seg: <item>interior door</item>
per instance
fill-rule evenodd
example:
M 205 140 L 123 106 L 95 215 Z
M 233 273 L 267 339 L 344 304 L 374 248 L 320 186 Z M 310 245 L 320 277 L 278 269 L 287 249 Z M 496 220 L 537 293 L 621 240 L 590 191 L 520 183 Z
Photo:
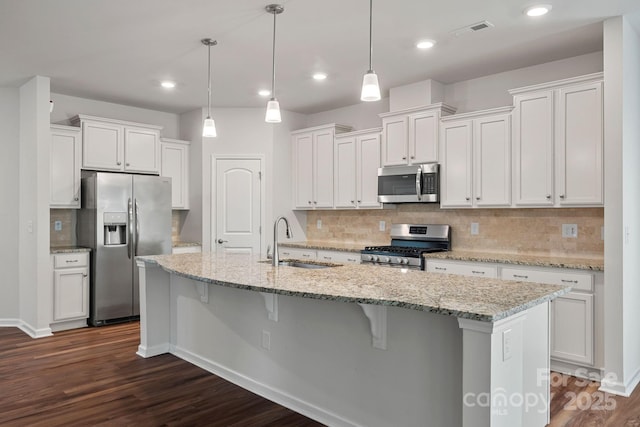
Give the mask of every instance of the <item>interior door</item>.
M 211 229 L 216 231 L 212 237 L 213 245 L 217 251 L 236 253 L 259 254 L 261 246 L 261 215 L 262 193 L 261 189 L 262 163 L 260 159 L 252 158 L 235 158 L 224 159 L 218 158 L 216 162 L 215 187 L 216 191 L 215 202 L 215 225 Z

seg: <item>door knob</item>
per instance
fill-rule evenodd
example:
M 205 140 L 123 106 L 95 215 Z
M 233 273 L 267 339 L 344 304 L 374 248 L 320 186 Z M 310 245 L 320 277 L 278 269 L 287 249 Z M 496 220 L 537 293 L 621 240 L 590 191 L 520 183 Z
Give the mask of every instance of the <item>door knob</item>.
M 217 243 L 222 244 L 229 241 L 226 240 L 220 239 L 219 239 L 218 238 Z

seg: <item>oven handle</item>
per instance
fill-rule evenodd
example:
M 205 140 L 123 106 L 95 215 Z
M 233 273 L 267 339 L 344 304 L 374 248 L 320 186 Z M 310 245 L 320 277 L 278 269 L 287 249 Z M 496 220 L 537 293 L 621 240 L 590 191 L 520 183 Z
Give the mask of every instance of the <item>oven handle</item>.
M 416 192 L 418 201 L 422 201 L 422 167 L 418 167 L 418 169 L 416 175 L 416 184 L 415 182 L 416 188 Z

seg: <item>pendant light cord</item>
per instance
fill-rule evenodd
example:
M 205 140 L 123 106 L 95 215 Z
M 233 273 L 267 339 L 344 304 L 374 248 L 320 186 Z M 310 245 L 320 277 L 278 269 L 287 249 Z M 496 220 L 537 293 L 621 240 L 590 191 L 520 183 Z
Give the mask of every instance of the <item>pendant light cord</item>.
M 370 23 L 369 34 L 369 72 L 373 72 L 372 65 L 372 55 L 373 51 L 372 38 L 372 6 L 373 0 L 370 0 L 370 20 L 369 25 Z
M 273 21 L 274 19 L 273 28 L 273 39 L 272 60 L 272 83 L 271 98 L 275 100 L 275 59 L 276 37 L 276 13 L 273 13 Z
M 210 119 L 211 115 L 210 111 L 211 105 L 211 44 L 209 41 L 208 46 L 208 116 Z

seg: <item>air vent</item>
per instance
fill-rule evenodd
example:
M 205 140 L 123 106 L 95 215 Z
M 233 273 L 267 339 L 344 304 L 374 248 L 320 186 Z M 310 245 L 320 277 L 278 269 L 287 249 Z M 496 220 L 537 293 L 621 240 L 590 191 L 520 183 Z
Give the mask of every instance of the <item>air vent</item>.
M 451 32 L 456 36 L 460 36 L 467 33 L 475 32 L 483 30 L 495 26 L 488 21 L 481 21 L 453 31 Z

